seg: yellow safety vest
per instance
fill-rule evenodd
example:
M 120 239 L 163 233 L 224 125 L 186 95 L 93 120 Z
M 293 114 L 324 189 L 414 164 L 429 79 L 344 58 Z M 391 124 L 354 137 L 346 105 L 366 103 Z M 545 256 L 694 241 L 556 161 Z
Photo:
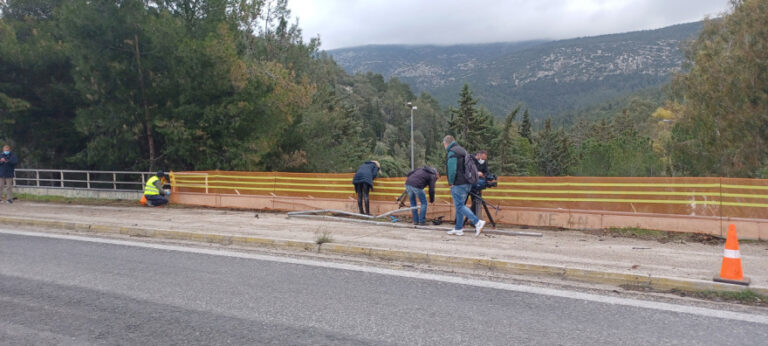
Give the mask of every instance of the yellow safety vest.
M 152 177 L 148 179 L 145 185 L 144 191 L 144 195 L 160 195 L 160 192 L 156 186 L 153 184 L 160 179 L 156 176 L 152 176 Z

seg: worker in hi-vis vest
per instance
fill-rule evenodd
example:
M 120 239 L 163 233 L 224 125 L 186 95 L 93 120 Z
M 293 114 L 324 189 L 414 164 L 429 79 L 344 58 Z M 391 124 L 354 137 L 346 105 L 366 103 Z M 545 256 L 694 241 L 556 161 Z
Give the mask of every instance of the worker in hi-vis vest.
M 144 188 L 144 196 L 146 199 L 146 206 L 161 206 L 167 204 L 169 201 L 166 195 L 170 196 L 170 190 L 163 190 L 163 183 L 164 173 L 162 170 L 157 172 L 155 176 L 150 177 L 147 181 Z

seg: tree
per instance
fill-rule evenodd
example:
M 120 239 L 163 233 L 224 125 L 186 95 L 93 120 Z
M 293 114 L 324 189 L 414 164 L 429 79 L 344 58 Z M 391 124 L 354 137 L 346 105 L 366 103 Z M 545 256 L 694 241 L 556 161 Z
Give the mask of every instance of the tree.
M 379 74 L 349 75 L 326 54 L 318 51 L 319 38 L 304 42 L 297 22 L 291 19 L 286 0 L 124 0 L 120 1 L 0 0 L 0 138 L 17 143 L 26 164 L 42 167 L 120 170 L 144 170 L 158 168 L 181 170 L 233 169 L 237 170 L 352 171 L 373 152 L 386 168 L 385 175 L 404 175 L 407 171 L 410 153 L 409 112 L 405 105 L 409 100 L 420 107 L 414 122 L 415 156 L 416 164 L 441 162 L 445 153 L 438 143 L 446 131 L 447 116 L 437 101 L 425 92 L 416 97 L 408 85 L 394 78 L 387 81 Z M 489 113 L 480 106 L 470 112 L 487 129 L 474 139 L 495 138 L 497 130 Z
M 180 39 L 171 20 L 165 20 L 160 13 L 148 13 L 142 1 L 129 0 L 121 3 L 76 1 L 63 5 L 61 12 L 61 25 L 64 37 L 68 40 L 68 55 L 72 58 L 74 66 L 73 73 L 77 90 L 86 97 L 87 106 L 79 109 L 75 123 L 79 131 L 89 137 L 88 148 L 81 153 L 81 159 L 93 167 L 114 167 L 120 162 L 130 162 L 128 168 L 154 170 L 158 154 L 155 135 L 155 119 L 164 102 L 168 91 L 160 90 L 161 86 L 170 86 L 172 82 L 164 79 L 170 76 L 165 71 L 172 62 L 170 58 L 174 55 L 171 46 L 164 43 Z
M 548 118 L 545 122 L 544 130 L 538 131 L 535 142 L 535 158 L 538 169 L 540 173 L 546 176 L 558 176 L 565 175 L 568 171 L 571 161 L 571 155 L 570 150 L 565 132 L 561 129 L 555 130 L 551 129 L 551 122 Z
M 492 171 L 500 175 L 529 175 L 531 147 L 527 139 L 520 136 L 518 131 L 515 126 L 514 121 L 521 107 L 518 105 L 513 111 L 508 114 L 498 136 L 494 141 L 493 147 L 496 154 L 493 156 L 493 160 L 489 160 L 490 167 Z
M 768 96 L 768 31 L 768 2 L 759 0 L 731 1 L 731 12 L 722 18 L 707 21 L 699 36 L 687 49 L 685 72 L 676 76 L 675 85 L 678 92 L 677 97 L 684 108 L 681 119 L 673 128 L 673 164 L 680 173 L 694 175 L 710 175 L 752 177 L 765 176 L 768 171 Z
M 78 129 L 89 138 L 87 148 L 73 159 L 86 162 L 91 167 L 122 167 L 145 170 L 160 166 L 171 166 L 183 169 L 257 169 L 262 157 L 278 144 L 280 135 L 312 102 L 315 87 L 278 62 L 248 59 L 241 49 L 242 42 L 236 23 L 231 20 L 230 2 L 212 1 L 196 9 L 204 13 L 196 12 L 180 21 L 170 1 L 159 7 L 148 7 L 138 0 L 117 3 L 76 1 L 64 5 L 62 9 L 61 28 L 69 43 L 69 53 L 76 67 L 74 74 L 77 88 L 86 98 L 86 105 L 80 108 L 75 123 Z
M 531 122 L 529 112 L 527 108 L 524 112 L 521 125 L 519 131 L 520 136 L 527 139 L 530 143 L 531 141 Z
M 451 114 L 451 118 L 449 122 L 449 128 L 459 142 L 470 152 L 488 147 L 489 138 L 488 134 L 491 116 L 487 111 L 476 109 L 477 102 L 473 97 L 472 93 L 469 88 L 468 84 L 465 84 L 460 92 L 458 101 L 459 109 L 450 109 Z
M 80 151 L 84 143 L 84 136 L 76 131 L 73 121 L 76 115 L 76 110 L 82 103 L 81 95 L 75 90 L 71 73 L 72 65 L 57 29 L 57 21 L 52 17 L 54 5 L 60 1 L 46 0 L 8 1 L 0 3 L 0 68 L 0 140 L 12 143 L 23 158 L 23 164 L 28 167 L 53 168 L 66 166 L 68 157 Z
M 646 176 L 656 176 L 664 174 L 661 159 L 656 154 L 652 147 L 652 142 L 647 138 L 631 134 L 627 134 L 605 141 L 591 138 L 583 142 L 576 150 L 575 155 L 576 161 L 570 168 L 571 174 L 579 176 L 621 176 L 625 177 Z

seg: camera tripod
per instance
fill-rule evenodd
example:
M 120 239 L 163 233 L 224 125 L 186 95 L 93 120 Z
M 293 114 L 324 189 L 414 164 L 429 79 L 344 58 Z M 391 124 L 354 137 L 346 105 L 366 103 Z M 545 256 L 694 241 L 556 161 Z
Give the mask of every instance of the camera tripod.
M 496 224 L 488 208 L 489 204 L 498 214 L 500 207 L 485 201 L 478 193 L 470 191 L 468 199 L 470 195 L 474 200 L 480 201 L 486 214 L 494 229 L 496 228 Z M 403 192 L 396 200 L 401 208 L 405 207 L 407 192 Z M 479 213 L 483 210 L 478 211 L 472 210 L 472 212 L 478 214 L 476 216 L 480 217 Z M 469 221 L 466 217 L 464 223 L 466 223 Z M 464 202 L 466 205 L 466 200 Z
M 489 204 L 498 214 L 500 207 L 485 201 L 478 193 L 470 191 L 468 199 L 470 195 L 475 201 L 479 201 L 483 207 L 488 218 L 494 229 L 496 228 L 496 224 L 488 208 Z M 472 210 L 473 213 L 477 213 L 478 218 L 480 218 L 482 210 L 478 211 Z M 469 221 L 466 217 L 464 223 L 466 223 Z M 466 205 L 466 200 L 465 203 Z

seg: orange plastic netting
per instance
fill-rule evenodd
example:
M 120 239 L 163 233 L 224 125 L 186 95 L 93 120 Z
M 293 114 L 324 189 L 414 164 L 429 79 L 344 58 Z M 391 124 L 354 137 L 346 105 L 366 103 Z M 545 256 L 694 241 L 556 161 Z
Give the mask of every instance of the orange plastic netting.
M 500 177 L 497 187 L 484 190 L 482 195 L 490 202 L 505 206 L 583 210 L 591 210 L 706 216 L 746 218 L 768 218 L 768 180 L 758 179 L 714 178 L 626 178 L 604 177 Z M 304 197 L 346 199 L 355 196 L 352 180 L 353 174 L 208 171 L 172 172 L 171 180 L 174 191 L 192 193 L 255 195 L 282 197 Z M 375 179 L 371 200 L 393 201 L 404 192 L 405 177 Z M 444 177 L 437 184 L 436 199 L 450 203 L 449 187 Z

